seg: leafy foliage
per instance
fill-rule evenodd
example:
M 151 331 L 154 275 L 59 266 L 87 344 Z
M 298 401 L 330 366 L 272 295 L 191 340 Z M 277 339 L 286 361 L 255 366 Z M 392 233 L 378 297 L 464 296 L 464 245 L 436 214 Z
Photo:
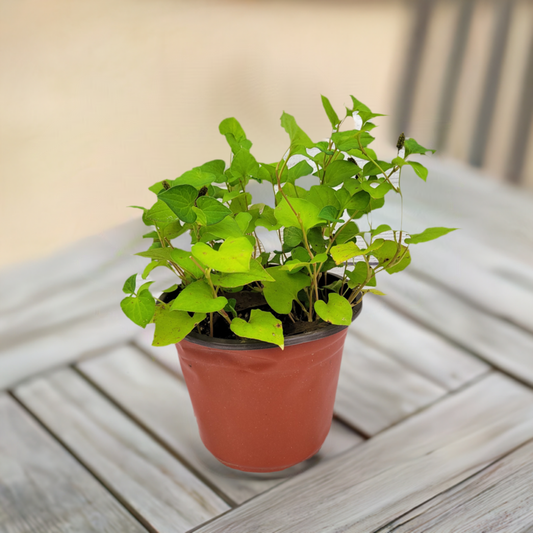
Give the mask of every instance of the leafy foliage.
M 281 125 L 289 136 L 288 149 L 280 161 L 260 164 L 251 152 L 252 145 L 240 123 L 234 117 L 223 120 L 218 128 L 231 148 L 230 162 L 212 160 L 185 172 L 176 179 L 158 182 L 149 188 L 156 196 L 150 208 L 141 207 L 143 223 L 151 228 L 143 237 L 152 241 L 147 250 L 138 254 L 150 261 L 141 274 L 144 281 L 157 267 L 166 267 L 177 275 L 176 283 L 163 291 L 172 301 L 152 297 L 150 280 L 137 288 L 137 275 L 130 276 L 122 286 L 126 296 L 121 303 L 124 313 L 140 327 L 155 322 L 154 346 L 178 343 L 194 329 L 213 335 L 214 325 L 225 327 L 225 333 L 284 346 L 284 328 L 287 324 L 319 320 L 340 325 L 350 325 L 353 307 L 366 292 L 382 294 L 376 287 L 376 275 L 383 271 L 392 274 L 404 270 L 411 262 L 410 245 L 429 241 L 449 233 L 453 228 L 435 227 L 412 235 L 384 224 L 372 224 L 377 216 L 367 216 L 384 206 L 386 194 L 401 194 L 401 175 L 404 168 L 411 167 L 412 174 L 426 181 L 428 172 L 418 159 L 423 155 L 434 152 L 402 134 L 397 143 L 398 155 L 390 161 L 379 158 L 370 145 L 373 141 L 374 118 L 381 116 L 353 97 L 342 119 L 326 96 L 320 98 L 332 130 L 327 141 L 313 142 L 290 114 L 282 113 Z M 274 205 L 255 203 L 247 188 L 251 180 L 270 183 L 275 197 Z M 278 233 L 281 248 L 273 252 L 265 252 L 256 232 L 258 226 Z M 320 183 L 307 189 L 298 186 L 300 178 L 313 174 Z M 191 247 L 180 248 L 172 241 L 185 233 L 190 233 Z M 326 274 L 337 267 L 337 279 Z

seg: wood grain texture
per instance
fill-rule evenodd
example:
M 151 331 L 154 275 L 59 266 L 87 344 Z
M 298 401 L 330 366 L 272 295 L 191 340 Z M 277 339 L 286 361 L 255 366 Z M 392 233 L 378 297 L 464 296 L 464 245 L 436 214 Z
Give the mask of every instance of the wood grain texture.
M 31 338 L 26 342 L 22 342 L 0 353 L 0 390 L 11 387 L 21 381 L 41 372 L 78 360 L 86 353 L 106 347 L 129 341 L 135 336 L 139 328 L 127 319 L 119 307 L 110 309 L 96 313 L 89 317 L 68 327 L 59 327 L 35 338 Z
M 59 439 L 115 494 L 159 533 L 184 532 L 229 509 L 228 505 L 142 430 L 71 369 L 63 369 L 48 376 L 32 380 L 16 389 L 15 394 L 41 421 Z
M 335 414 L 367 435 L 373 435 L 408 416 L 419 409 L 446 394 L 446 390 L 432 382 L 395 360 L 357 339 L 356 335 L 350 332 L 346 340 L 335 406 Z
M 380 349 L 381 351 L 440 386 L 448 390 L 453 390 L 486 372 L 489 366 L 441 337 L 388 306 L 383 302 L 387 299 L 367 293 L 365 297 L 363 311 L 351 327 L 349 333 Z
M 493 533 L 497 532 L 514 533 L 525 533 L 533 530 L 533 444 L 530 442 L 477 474 L 396 520 L 380 531 L 380 533 L 433 533 L 440 532 L 469 533 L 474 532 Z
M 533 336 L 514 325 L 494 317 L 456 297 L 444 289 L 422 279 L 416 278 L 408 273 L 401 273 L 402 280 L 383 278 L 380 285 L 387 294 L 387 303 L 391 305 L 476 354 L 492 364 L 521 379 L 533 385 Z
M 226 467 L 217 461 L 206 449 L 201 442 L 191 403 L 184 383 L 177 379 L 132 347 L 121 347 L 106 355 L 85 361 L 79 364 L 80 370 L 153 433 L 234 502 L 240 503 L 276 485 L 286 478 L 310 467 L 327 458 L 361 442 L 361 436 L 349 431 L 335 423 L 322 451 L 310 460 L 285 471 L 269 474 L 260 474 L 240 472 Z
M 377 436 L 358 447 L 269 491 L 199 529 L 203 533 L 233 532 L 278 533 L 321 533 L 345 531 L 367 533 L 384 527 L 397 517 L 466 479 L 533 437 L 533 392 L 500 374 L 492 374 L 460 392 L 450 395 L 440 402 Z
M 146 531 L 78 462 L 49 435 L 12 399 L 4 394 L 0 396 L 0 531 L 7 533 L 55 533 L 59 532 L 130 533 L 141 533 Z

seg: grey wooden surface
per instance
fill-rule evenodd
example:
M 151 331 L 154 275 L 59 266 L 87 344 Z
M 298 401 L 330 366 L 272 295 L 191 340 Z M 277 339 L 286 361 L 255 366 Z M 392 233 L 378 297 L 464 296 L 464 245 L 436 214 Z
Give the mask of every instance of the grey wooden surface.
M 527 532 L 533 529 L 532 495 L 533 387 L 533 196 L 489 181 L 456 164 L 432 161 L 427 185 L 406 172 L 402 186 L 411 199 L 404 207 L 403 227 L 415 233 L 426 226 L 444 225 L 462 228 L 438 241 L 412 248 L 413 264 L 408 271 L 379 281 L 387 297 L 365 297 L 364 310 L 348 332 L 332 427 L 319 455 L 280 474 L 252 474 L 233 471 L 216 462 L 202 445 L 174 346 L 158 349 L 150 346 L 150 326 L 143 332 L 129 323 L 119 309 L 122 281 L 146 263 L 132 254 L 141 248 L 142 225 L 135 221 L 81 242 L 55 256 L 0 272 L 0 485 L 0 533 L 187 531 L 331 533 L 341 531 Z M 391 222 L 399 210 L 393 201 L 380 215 L 380 222 Z

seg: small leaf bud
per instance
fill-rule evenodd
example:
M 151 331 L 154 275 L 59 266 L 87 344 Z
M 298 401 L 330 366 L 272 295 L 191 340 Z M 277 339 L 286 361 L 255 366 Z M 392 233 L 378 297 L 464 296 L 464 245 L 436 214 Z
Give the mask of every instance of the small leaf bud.
M 396 146 L 398 150 L 401 150 L 403 147 L 404 149 L 405 139 L 405 134 L 402 132 L 399 137 Z
M 168 181 L 166 180 L 165 179 L 162 183 L 164 189 L 167 190 L 171 188 L 171 187 Z

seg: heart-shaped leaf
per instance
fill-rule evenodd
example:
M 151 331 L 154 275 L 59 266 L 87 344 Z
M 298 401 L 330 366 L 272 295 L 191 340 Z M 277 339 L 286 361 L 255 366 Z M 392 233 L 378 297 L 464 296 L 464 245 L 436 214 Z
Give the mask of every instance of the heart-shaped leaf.
M 255 258 L 250 261 L 250 268 L 249 272 L 237 273 L 212 274 L 211 278 L 214 285 L 226 288 L 233 288 L 243 286 L 256 281 L 274 281 L 271 275 L 261 265 Z
M 125 315 L 136 324 L 144 328 L 151 320 L 154 315 L 156 306 L 154 298 L 148 290 L 144 290 L 137 296 L 128 296 L 121 301 L 121 307 Z
M 458 228 L 433 227 L 425 229 L 422 233 L 409 235 L 411 236 L 404 240 L 408 244 L 416 244 L 433 240 L 449 233 L 456 230 Z
M 305 232 L 306 232 L 312 227 L 324 222 L 319 216 L 320 208 L 308 201 L 298 198 L 290 198 L 290 203 L 292 207 L 288 204 L 286 199 L 284 197 L 275 209 L 275 216 L 277 220 L 282 226 L 289 227 L 296 227 L 301 229 L 301 225 L 292 208 L 298 213 Z
M 267 269 L 267 272 L 274 278 L 275 282 L 263 282 L 264 288 L 263 293 L 265 298 L 272 309 L 278 313 L 287 314 L 291 312 L 293 300 L 297 298 L 298 292 L 305 287 L 308 287 L 311 283 L 311 279 L 308 275 L 301 273 L 290 274 L 287 270 L 282 270 L 282 267 L 272 267 Z
M 284 341 L 282 325 L 281 321 L 276 318 L 272 313 L 259 310 L 260 309 L 253 309 L 248 322 L 239 318 L 233 318 L 230 328 L 237 336 L 259 340 L 278 345 L 283 351 L 284 347 Z
M 171 306 L 171 310 L 207 313 L 219 311 L 225 307 L 228 302 L 225 297 L 215 297 L 211 288 L 206 281 L 201 280 L 189 284 L 182 290 L 173 302 Z
M 352 309 L 351 305 L 346 298 L 335 293 L 331 293 L 330 292 L 327 305 L 325 301 L 316 301 L 314 305 L 315 311 L 319 317 L 326 321 L 336 325 L 342 325 L 349 326 L 352 320 Z
M 183 338 L 191 332 L 196 325 L 206 318 L 206 313 L 196 313 L 191 317 L 186 311 L 172 311 L 166 306 L 158 305 L 154 315 L 155 329 L 153 346 L 164 346 L 180 342 Z
M 138 275 L 134 274 L 128 278 L 125 282 L 122 291 L 126 294 L 133 294 L 135 293 L 136 283 L 136 278 L 137 276 Z
M 206 218 L 206 225 L 210 225 L 218 223 L 224 219 L 227 215 L 232 215 L 232 211 L 221 202 L 209 196 L 202 196 L 197 199 L 196 205 L 204 214 Z
M 217 251 L 204 243 L 197 243 L 192 248 L 192 254 L 198 261 L 212 269 L 221 272 L 229 273 L 240 272 L 248 272 L 250 269 L 250 259 L 254 248 L 250 241 L 245 237 L 227 239 Z
M 196 188 L 190 185 L 177 185 L 161 192 L 158 194 L 158 198 L 167 204 L 170 209 L 175 213 L 180 220 L 189 223 L 195 222 L 197 217 L 192 208 L 195 207 L 195 202 L 198 195 L 198 192 Z

